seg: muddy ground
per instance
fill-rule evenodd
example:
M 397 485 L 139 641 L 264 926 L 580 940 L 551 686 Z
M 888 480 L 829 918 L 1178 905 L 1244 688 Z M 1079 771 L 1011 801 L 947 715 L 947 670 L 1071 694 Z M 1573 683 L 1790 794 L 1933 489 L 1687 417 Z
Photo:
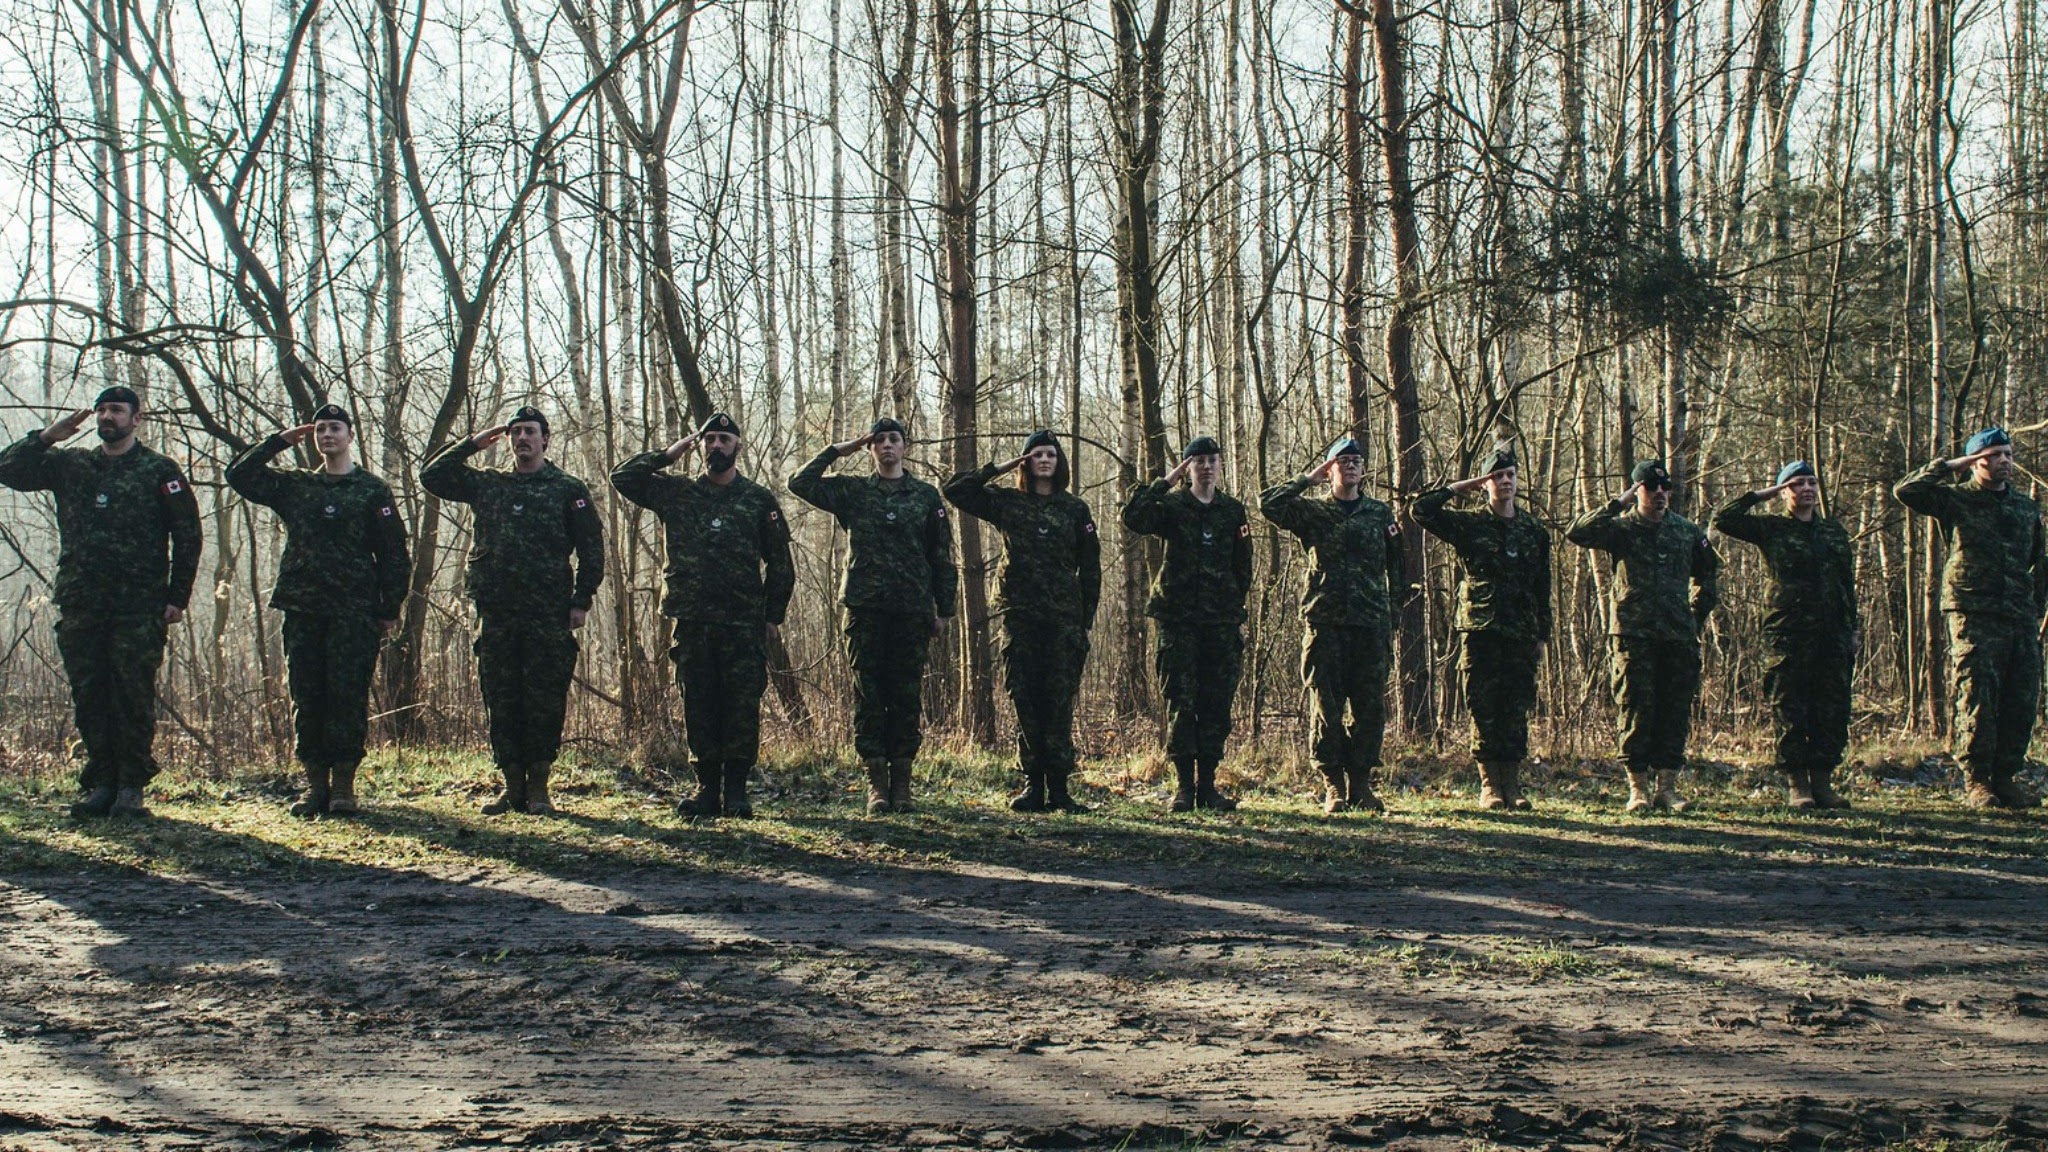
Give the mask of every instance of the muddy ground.
M 881 862 L 792 853 L 786 863 L 713 870 L 586 855 L 560 868 L 435 853 L 412 862 L 202 871 L 113 865 L 51 833 L 31 864 L 0 876 L 0 1148 L 954 1147 L 1241 1146 L 1857 1148 L 1898 1143 L 2041 1147 L 2048 1124 L 2039 1096 L 2048 1079 L 2048 863 L 1987 835 L 1985 853 L 1915 854 L 1915 816 L 1875 818 L 1849 851 L 1786 851 L 1829 830 L 1772 840 L 1768 816 L 1676 839 L 1654 826 L 1591 826 L 1580 856 L 1466 877 L 1454 865 L 1389 852 L 1349 880 L 1249 877 L 1200 852 L 1139 867 L 1037 853 L 1027 869 L 975 857 Z M 1555 845 L 1573 819 L 1499 819 L 1482 832 Z M 179 817 L 193 835 L 233 838 L 202 807 Z M 1372 833 L 1396 841 L 1437 835 L 1395 818 Z M 1968 847 L 1968 818 L 1952 814 L 1943 835 Z

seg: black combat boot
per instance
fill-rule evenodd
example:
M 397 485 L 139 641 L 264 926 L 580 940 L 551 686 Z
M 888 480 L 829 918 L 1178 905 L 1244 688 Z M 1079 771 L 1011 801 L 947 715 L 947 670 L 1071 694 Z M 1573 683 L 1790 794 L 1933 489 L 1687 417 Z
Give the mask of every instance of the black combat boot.
M 2018 783 L 2015 777 L 2015 769 L 2008 767 L 1993 770 L 1992 787 L 2002 806 L 2012 809 L 2030 809 L 2040 806 L 2041 800 L 2031 790 Z
M 889 761 L 888 770 L 890 805 L 896 813 L 909 813 L 914 811 L 912 803 L 912 784 L 914 759 L 910 758 L 897 758 Z
M 723 782 L 723 814 L 730 817 L 749 818 L 754 815 L 748 794 L 748 779 L 753 766 L 749 761 L 728 761 L 724 763 Z
M 677 810 L 680 814 L 704 818 L 716 818 L 723 812 L 721 799 L 723 776 L 721 765 L 716 762 L 699 760 L 692 765 L 699 785 L 694 796 L 678 804 Z
M 1326 782 L 1326 790 L 1323 808 L 1326 815 L 1335 815 L 1350 808 L 1347 777 L 1343 770 L 1326 766 L 1322 771 Z
M 1198 807 L 1223 812 L 1234 811 L 1237 807 L 1237 801 L 1218 790 L 1215 783 L 1215 776 L 1218 766 L 1216 761 L 1196 760 L 1196 803 Z
M 529 815 L 548 816 L 556 814 L 556 809 L 552 803 L 549 789 L 552 767 L 551 762 L 529 764 L 526 769 L 526 803 L 525 810 Z
M 86 797 L 71 805 L 69 810 L 70 816 L 74 819 L 105 817 L 109 814 L 115 802 L 117 793 L 115 788 L 110 785 L 101 784 L 93 787 Z
M 308 764 L 304 766 L 307 785 L 300 799 L 289 808 L 290 815 L 303 819 L 328 814 L 330 802 L 330 770 L 328 766 Z
M 1819 806 L 1809 771 L 1803 767 L 1789 766 L 1784 769 L 1788 779 L 1788 805 L 1795 810 L 1810 810 Z
M 1046 775 L 1047 791 L 1046 808 L 1069 814 L 1082 814 L 1090 811 L 1089 807 L 1081 803 L 1073 797 L 1069 789 L 1069 773 L 1057 770 Z
M 871 758 L 864 761 L 868 790 L 866 805 L 868 814 L 872 816 L 892 813 L 894 809 L 890 796 L 890 770 L 888 760 L 881 758 Z
M 504 782 L 504 790 L 498 798 L 483 805 L 480 810 L 482 814 L 489 816 L 524 812 L 526 801 L 526 785 L 524 769 L 517 765 L 501 765 L 499 769 Z
M 1830 767 L 1817 767 L 1810 772 L 1810 781 L 1813 794 L 1820 808 L 1830 810 L 1846 810 L 1852 807 L 1849 801 L 1833 789 L 1831 779 L 1834 769 Z
M 1023 813 L 1039 813 L 1047 810 L 1047 785 L 1045 773 L 1035 766 L 1026 765 L 1024 769 L 1025 784 L 1023 790 L 1010 800 L 1009 806 L 1012 811 Z
M 1176 789 L 1170 802 L 1170 812 L 1186 812 L 1195 809 L 1197 796 L 1196 787 L 1196 767 L 1193 757 L 1179 756 L 1173 759 L 1176 776 Z
M 1382 813 L 1386 810 L 1384 804 L 1376 794 L 1371 783 L 1371 768 L 1355 768 L 1347 770 L 1348 809 L 1355 811 Z
M 329 813 L 336 815 L 354 815 L 359 811 L 355 791 L 355 781 L 358 765 L 355 761 L 333 766 L 331 776 L 330 800 L 328 808 Z

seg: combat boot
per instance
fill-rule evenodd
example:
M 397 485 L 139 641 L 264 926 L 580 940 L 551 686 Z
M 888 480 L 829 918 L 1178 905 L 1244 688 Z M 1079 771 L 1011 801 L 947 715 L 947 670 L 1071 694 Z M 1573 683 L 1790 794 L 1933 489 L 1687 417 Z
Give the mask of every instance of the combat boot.
M 306 788 L 300 799 L 288 808 L 291 816 L 306 818 L 328 814 L 330 807 L 330 770 L 327 766 L 309 764 L 304 767 L 307 784 Z
M 1795 810 L 1810 810 L 1819 806 L 1809 771 L 1798 767 L 1786 767 L 1784 770 L 1788 779 L 1788 805 Z
M 677 810 L 679 814 L 709 819 L 718 817 L 722 812 L 722 794 L 723 775 L 720 765 L 715 762 L 699 760 L 693 765 L 699 788 L 694 796 L 678 804 Z
M 330 800 L 327 812 L 336 815 L 354 815 L 359 811 L 354 786 L 358 764 L 351 762 L 335 765 L 332 770 Z
M 1218 790 L 1215 784 L 1215 774 L 1219 765 L 1215 761 L 1197 760 L 1196 765 L 1196 806 L 1222 812 L 1234 811 L 1237 807 L 1237 801 Z
M 1846 810 L 1852 807 L 1848 800 L 1832 789 L 1831 779 L 1834 769 L 1830 767 L 1817 767 L 1810 772 L 1810 784 L 1815 801 L 1820 808 L 1828 810 Z
M 880 758 L 870 758 L 864 762 L 868 784 L 867 811 L 870 816 L 892 813 L 894 809 L 890 796 L 890 772 L 888 760 Z
M 548 816 L 556 814 L 549 792 L 549 786 L 552 769 L 552 762 L 528 764 L 526 772 L 526 813 L 538 816 Z
M 1346 774 L 1340 769 L 1325 767 L 1323 771 L 1326 787 L 1323 809 L 1326 815 L 1334 815 L 1348 809 L 1349 803 Z
M 1065 772 L 1052 772 L 1047 775 L 1047 792 L 1046 805 L 1048 809 L 1070 814 L 1083 814 L 1091 810 L 1073 797 L 1069 789 L 1069 775 Z
M 1655 786 L 1651 773 L 1646 770 L 1630 768 L 1627 772 L 1629 795 L 1625 810 L 1629 813 L 1640 814 L 1649 812 L 1654 806 Z
M 1176 774 L 1176 789 L 1170 802 L 1170 812 L 1185 812 L 1193 810 L 1196 804 L 1196 770 L 1194 760 L 1190 757 L 1175 757 L 1173 761 Z
M 1504 762 L 1501 768 L 1503 782 L 1509 807 L 1514 810 L 1523 811 L 1531 810 L 1533 806 L 1521 791 L 1521 762 Z
M 489 816 L 523 812 L 525 808 L 526 781 L 523 769 L 516 765 L 501 765 L 500 770 L 504 783 L 504 790 L 498 798 L 482 806 L 480 810 L 482 814 Z
M 912 770 L 915 761 L 911 758 L 899 758 L 889 761 L 888 769 L 890 805 L 896 813 L 909 813 L 914 811 L 912 803 Z
M 1992 789 L 2002 806 L 2013 809 L 2030 809 L 2040 806 L 2040 798 L 2016 781 L 2014 769 L 1994 769 L 1992 780 Z
M 1480 784 L 1479 803 L 1483 810 L 1501 810 L 1511 807 L 1504 779 L 1504 767 L 1497 763 L 1481 761 L 1477 764 Z
M 1973 767 L 1966 767 L 1966 785 L 1964 798 L 1967 805 L 1974 808 L 1992 808 L 2001 807 L 2002 803 L 1994 787 L 1993 778 L 1990 772 Z
M 754 815 L 748 794 L 748 779 L 753 766 L 749 762 L 729 761 L 724 764 L 723 783 L 723 814 L 730 817 L 749 818 Z
M 117 818 L 129 817 L 136 818 L 147 817 L 151 814 L 144 804 L 142 789 L 137 788 L 123 788 L 118 790 L 107 815 Z
M 1355 811 L 1382 813 L 1386 811 L 1385 805 L 1376 794 L 1371 783 L 1371 769 L 1359 768 L 1347 770 L 1348 809 Z
M 1689 801 L 1679 796 L 1676 790 L 1676 782 L 1677 774 L 1675 770 L 1659 770 L 1656 777 L 1657 791 L 1653 800 L 1657 809 L 1670 812 L 1684 812 L 1689 806 Z
M 104 817 L 109 814 L 116 800 L 116 789 L 109 785 L 102 784 L 94 787 L 85 798 L 71 805 L 68 812 L 73 819 Z
M 1025 769 L 1025 788 L 1010 800 L 1009 806 L 1012 811 L 1023 813 L 1039 813 L 1047 810 L 1047 782 L 1044 774 L 1036 769 Z

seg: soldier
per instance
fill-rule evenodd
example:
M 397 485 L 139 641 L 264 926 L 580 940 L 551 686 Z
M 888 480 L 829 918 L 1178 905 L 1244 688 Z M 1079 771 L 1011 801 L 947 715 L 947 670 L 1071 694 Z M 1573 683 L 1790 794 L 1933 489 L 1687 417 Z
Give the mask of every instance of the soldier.
M 1550 531 L 1533 516 L 1519 512 L 1517 501 L 1518 466 L 1514 452 L 1503 444 L 1481 461 L 1478 475 L 1419 496 L 1412 511 L 1416 523 L 1454 548 L 1462 570 L 1455 628 L 1460 637 L 1460 682 L 1474 726 L 1473 752 L 1481 781 L 1480 804 L 1488 809 L 1531 807 L 1520 788 L 1520 766 L 1528 756 L 1527 718 L 1535 703 L 1537 663 L 1552 629 Z M 1483 490 L 1487 506 L 1480 510 L 1453 510 L 1449 504 L 1459 496 Z
M 2040 800 L 2015 780 L 2030 741 L 2042 679 L 2040 633 L 2048 591 L 2048 570 L 2039 505 L 2009 484 L 2015 466 L 2009 434 L 1995 426 L 1969 437 L 1962 457 L 1931 462 L 1895 485 L 1894 496 L 1909 509 L 1936 518 L 1950 547 L 1943 580 L 1942 609 L 1947 620 L 1955 682 L 1954 749 L 1967 777 L 1966 801 L 1974 807 L 2032 808 Z
M 72 693 L 75 722 L 87 755 L 80 782 L 88 796 L 70 809 L 72 817 L 147 816 L 142 791 L 159 770 L 152 754 L 156 706 L 156 679 L 170 626 L 184 617 L 202 549 L 198 509 L 189 481 L 173 462 L 135 440 L 142 417 L 140 396 L 125 386 L 113 386 L 100 393 L 92 409 L 75 411 L 0 451 L 0 483 L 20 491 L 52 491 L 56 502 L 60 547 L 53 599 L 60 613 L 56 628 L 59 652 Z M 78 433 L 89 419 L 95 421 L 101 443 L 97 450 L 55 447 Z
M 1400 586 L 1403 576 L 1399 526 L 1391 507 L 1362 493 L 1363 447 L 1349 438 L 1336 442 L 1315 469 L 1263 492 L 1260 509 L 1266 518 L 1297 537 L 1308 558 L 1301 612 L 1304 622 L 1302 673 L 1309 697 L 1309 731 L 1313 762 L 1327 782 L 1325 813 L 1385 810 L 1372 788 L 1372 772 L 1381 765 L 1385 723 L 1385 692 L 1390 665 L 1393 622 L 1391 590 Z M 1327 482 L 1327 492 L 1310 497 L 1307 489 Z
M 314 411 L 312 422 L 277 433 L 239 455 L 225 472 L 230 486 L 249 501 L 271 507 L 285 524 L 287 538 L 270 604 L 285 614 L 283 628 L 289 688 L 293 700 L 296 754 L 306 772 L 306 794 L 289 809 L 294 816 L 345 815 L 358 810 L 353 782 L 365 749 L 369 689 L 381 640 L 394 629 L 407 592 L 408 561 L 406 532 L 388 486 L 353 462 L 353 418 L 331 402 Z M 319 469 L 277 469 L 269 462 L 310 438 L 323 462 Z
M 1072 731 L 1074 708 L 1100 591 L 1100 546 L 1096 525 L 1086 504 L 1069 492 L 1070 469 L 1056 436 L 1042 429 L 1026 439 L 1021 456 L 959 475 L 945 485 L 944 496 L 960 509 L 995 526 L 1004 536 L 1004 560 L 996 606 L 1004 618 L 1006 683 L 1017 715 L 1020 764 L 1026 788 L 1010 802 L 1013 811 L 1087 811 L 1071 796 L 1068 779 L 1077 766 Z M 1017 470 L 1015 490 L 991 487 L 998 476 Z
M 1772 486 L 1740 494 L 1713 515 L 1713 529 L 1760 548 L 1770 576 L 1769 610 L 1764 624 L 1770 654 L 1765 683 L 1773 707 L 1777 765 L 1787 775 L 1790 806 L 1799 809 L 1844 809 L 1851 806 L 1832 789 L 1832 776 L 1846 748 L 1854 660 L 1859 644 L 1854 549 L 1848 532 L 1837 519 L 1819 513 L 1820 487 L 1815 469 L 1804 461 L 1794 461 L 1781 468 Z M 1784 514 L 1760 512 L 1758 507 L 1782 493 Z
M 474 506 L 473 542 L 464 584 L 475 607 L 478 631 L 474 644 L 479 682 L 489 717 L 492 754 L 505 784 L 501 797 L 481 807 L 487 816 L 515 812 L 553 814 L 548 784 L 560 744 L 569 689 L 578 652 L 575 631 L 582 627 L 604 573 L 601 525 L 587 485 L 553 465 L 546 456 L 552 433 L 544 413 L 523 405 L 508 422 L 454 442 L 428 462 L 420 477 L 424 488 L 442 499 Z M 468 461 L 508 437 L 514 458 L 511 470 L 479 469 Z
M 737 424 L 720 412 L 664 450 L 642 453 L 615 467 L 610 480 L 620 495 L 655 512 L 664 525 L 667 562 L 663 613 L 675 620 L 671 658 L 684 703 L 687 735 L 699 788 L 678 810 L 697 817 L 752 816 L 747 778 L 758 757 L 760 701 L 767 685 L 767 651 L 778 637 L 795 581 L 787 521 L 773 492 L 737 472 L 743 441 Z M 700 444 L 704 450 L 703 472 L 693 479 L 661 473 Z
M 1681 811 L 1688 805 L 1676 794 L 1676 772 L 1683 766 L 1690 725 L 1690 711 L 1698 691 L 1701 671 L 1699 631 L 1718 599 L 1719 559 L 1702 529 L 1670 510 L 1673 483 L 1661 460 L 1639 463 L 1631 473 L 1631 486 L 1610 503 L 1580 516 L 1566 531 L 1571 543 L 1612 554 L 1615 575 L 1610 614 L 1620 751 L 1629 780 L 1628 812 Z
M 847 612 L 846 637 L 855 680 L 855 747 L 867 770 L 869 814 L 910 811 L 912 768 L 921 744 L 921 689 L 929 643 L 955 612 L 958 575 L 952 552 L 952 531 L 939 490 L 904 473 L 907 431 L 894 417 L 878 418 L 867 435 L 825 448 L 788 482 L 791 493 L 834 516 L 848 534 L 848 557 L 840 593 Z M 825 476 L 833 462 L 866 447 L 873 460 L 873 474 L 861 478 Z
M 1164 538 L 1166 551 L 1146 609 L 1158 629 L 1155 665 L 1167 707 L 1168 733 L 1167 751 L 1176 771 L 1176 788 L 1170 807 L 1175 813 L 1204 808 L 1230 812 L 1237 803 L 1216 788 L 1215 777 L 1231 727 L 1231 708 L 1242 665 L 1242 627 L 1253 570 L 1248 513 L 1241 502 L 1218 490 L 1222 449 L 1214 438 L 1200 435 L 1188 444 L 1179 463 L 1159 479 L 1133 489 L 1122 511 L 1122 522 L 1131 531 Z

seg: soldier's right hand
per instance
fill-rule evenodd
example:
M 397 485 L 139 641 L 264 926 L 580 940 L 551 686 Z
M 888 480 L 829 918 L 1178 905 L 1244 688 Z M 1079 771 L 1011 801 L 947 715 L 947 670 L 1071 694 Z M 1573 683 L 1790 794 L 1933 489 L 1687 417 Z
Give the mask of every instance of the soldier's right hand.
M 1492 475 L 1488 474 L 1459 480 L 1446 485 L 1449 491 L 1460 494 L 1470 493 L 1482 487 Z
M 1766 500 L 1786 490 L 1790 485 L 1789 481 L 1751 491 L 1751 495 L 1753 499 Z
M 870 433 L 851 440 L 832 445 L 837 454 L 842 457 L 850 455 L 870 445 L 875 440 L 875 434 Z
M 1170 487 L 1186 479 L 1192 463 L 1192 457 L 1181 461 L 1168 471 L 1164 476 L 1164 480 Z
M 664 454 L 669 461 L 674 462 L 696 445 L 700 437 L 699 433 L 692 433 L 676 441 L 665 449 Z
M 1981 460 L 2007 446 L 1999 445 L 1976 453 L 1947 460 L 1943 463 L 1951 470 L 1962 471 L 1968 470 Z
M 509 431 L 509 425 L 499 425 L 476 433 L 470 438 L 473 445 L 480 449 L 489 447 L 501 440 Z
M 289 444 L 295 447 L 301 445 L 313 434 L 314 424 L 308 423 L 284 430 L 278 435 Z
M 1637 493 L 1642 487 L 1641 482 L 1633 482 L 1620 495 L 1615 498 L 1615 503 L 1625 503 L 1633 501 Z
M 45 444 L 55 444 L 75 436 L 94 416 L 93 409 L 82 409 L 71 412 L 49 425 L 40 435 Z

